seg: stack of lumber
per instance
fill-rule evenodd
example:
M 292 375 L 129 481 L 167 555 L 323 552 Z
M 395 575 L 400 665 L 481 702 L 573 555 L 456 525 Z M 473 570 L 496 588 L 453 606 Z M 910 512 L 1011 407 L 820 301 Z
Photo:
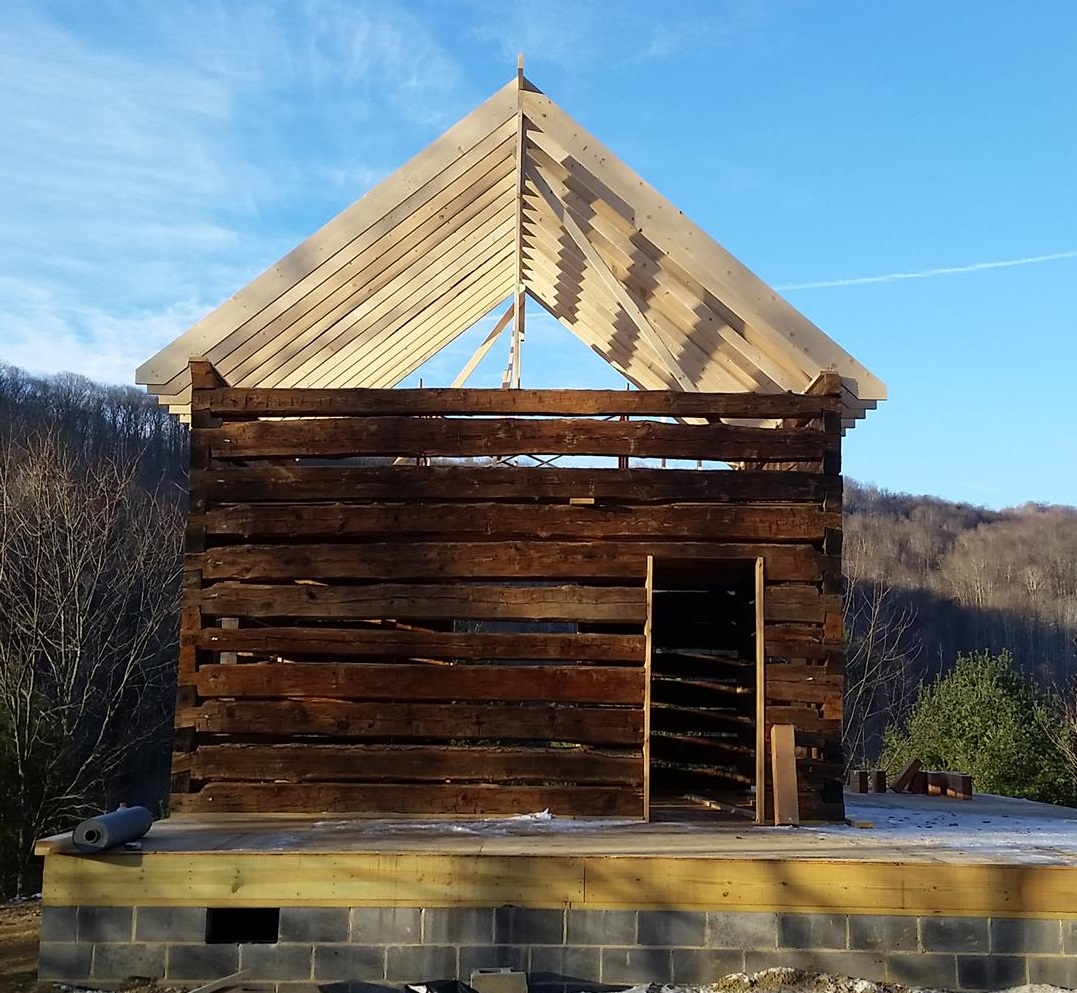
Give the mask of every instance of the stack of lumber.
M 921 759 L 913 758 L 902 769 L 890 784 L 890 791 L 898 793 L 922 794 L 967 799 L 973 799 L 973 784 L 971 774 L 963 772 L 923 770 Z M 849 777 L 849 789 L 855 793 L 885 793 L 887 789 L 885 770 L 853 770 Z

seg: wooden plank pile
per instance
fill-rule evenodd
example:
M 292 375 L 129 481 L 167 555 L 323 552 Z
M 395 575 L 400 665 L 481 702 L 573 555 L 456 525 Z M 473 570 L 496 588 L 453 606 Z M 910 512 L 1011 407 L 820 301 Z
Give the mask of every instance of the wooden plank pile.
M 923 770 L 921 759 L 911 758 L 889 785 L 890 790 L 895 793 L 920 794 L 934 796 L 944 796 L 969 800 L 973 799 L 973 780 L 971 774 L 960 772 Z M 849 772 L 848 786 L 851 792 L 862 794 L 887 792 L 887 779 L 885 769 L 869 770 L 860 769 Z

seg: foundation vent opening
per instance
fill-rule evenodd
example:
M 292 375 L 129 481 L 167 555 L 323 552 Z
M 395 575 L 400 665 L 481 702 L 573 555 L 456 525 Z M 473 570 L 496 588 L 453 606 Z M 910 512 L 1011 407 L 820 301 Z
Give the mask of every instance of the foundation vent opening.
M 206 927 L 206 944 L 268 943 L 273 944 L 279 941 L 280 908 L 207 908 Z

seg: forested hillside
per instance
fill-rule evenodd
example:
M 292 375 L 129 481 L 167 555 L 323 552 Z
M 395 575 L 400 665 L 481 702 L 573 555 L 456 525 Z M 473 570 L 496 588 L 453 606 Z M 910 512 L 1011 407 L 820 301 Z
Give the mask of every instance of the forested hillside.
M 901 716 L 912 703 L 922 681 L 952 666 L 957 655 L 1008 650 L 1018 666 L 1041 686 L 1071 698 L 1077 667 L 1077 507 L 1029 504 L 998 512 L 930 497 L 888 493 L 846 481 L 844 553 L 847 582 L 847 629 L 850 635 L 848 750 L 854 760 L 875 750 L 881 723 Z
M 176 644 L 187 447 L 187 430 L 136 389 L 101 386 L 71 374 L 42 380 L 0 363 L 0 894 L 34 886 L 32 863 L 24 856 L 34 836 L 66 826 L 79 815 L 122 800 L 159 805 L 165 799 Z M 849 639 L 845 745 L 851 763 L 876 758 L 884 727 L 907 714 L 925 680 L 952 668 L 958 655 L 1009 650 L 1019 668 L 1070 699 L 1077 668 L 1077 508 L 1030 505 L 998 512 L 933 498 L 886 493 L 848 481 L 845 500 L 846 626 Z
M 158 807 L 167 790 L 168 760 L 177 639 L 180 555 L 185 495 L 186 431 L 138 390 L 101 386 L 71 374 L 44 381 L 0 364 L 0 896 L 36 889 L 38 868 L 29 857 L 34 838 L 68 826 L 78 818 L 124 801 Z

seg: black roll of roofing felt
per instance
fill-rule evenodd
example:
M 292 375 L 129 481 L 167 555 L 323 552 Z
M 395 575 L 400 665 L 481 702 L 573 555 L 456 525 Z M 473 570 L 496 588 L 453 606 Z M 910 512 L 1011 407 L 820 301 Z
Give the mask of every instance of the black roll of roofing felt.
M 153 814 L 146 808 L 141 806 L 121 807 L 120 809 L 81 821 L 73 831 L 73 841 L 77 850 L 84 853 L 99 852 L 140 838 L 146 834 L 153 822 Z

